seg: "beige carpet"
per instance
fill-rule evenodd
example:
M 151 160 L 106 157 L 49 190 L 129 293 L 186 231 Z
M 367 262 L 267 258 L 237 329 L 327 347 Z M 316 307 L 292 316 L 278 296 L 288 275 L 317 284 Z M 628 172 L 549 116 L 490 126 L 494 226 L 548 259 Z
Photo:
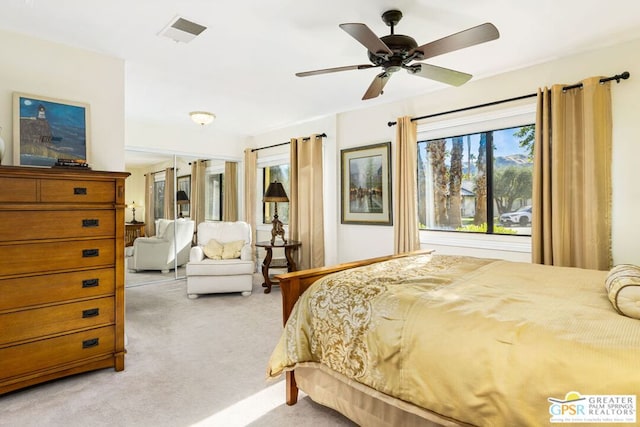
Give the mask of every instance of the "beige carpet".
M 162 273 L 159 271 L 151 271 L 153 270 L 146 271 L 132 272 L 128 270 L 125 270 L 125 285 L 127 288 L 132 287 L 150 284 L 162 281 L 171 281 L 176 279 L 176 275 L 173 269 L 167 273 Z M 183 266 L 178 268 L 177 278 L 186 278 L 186 268 Z
M 350 421 L 333 411 L 316 404 L 305 396 L 294 407 L 285 406 L 283 381 L 267 382 L 265 378 L 266 363 L 281 331 L 281 294 L 277 287 L 269 294 L 263 294 L 260 277 L 255 277 L 253 294 L 247 298 L 237 294 L 214 294 L 191 300 L 186 297 L 186 282 L 182 280 L 143 285 L 139 283 L 126 288 L 126 331 L 128 340 L 125 372 L 106 369 L 57 380 L 0 396 L 0 426 L 204 426 L 354 426 Z

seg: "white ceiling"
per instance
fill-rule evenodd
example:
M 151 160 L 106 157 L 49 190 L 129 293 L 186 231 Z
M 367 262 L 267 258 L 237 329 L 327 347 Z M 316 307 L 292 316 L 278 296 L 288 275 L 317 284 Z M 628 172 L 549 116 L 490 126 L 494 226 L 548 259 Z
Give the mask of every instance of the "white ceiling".
M 379 69 L 375 68 L 301 78 L 293 74 L 299 71 L 367 63 L 366 50 L 337 25 L 346 22 L 363 22 L 381 37 L 390 31 L 379 17 L 386 9 L 400 9 L 404 15 L 395 32 L 412 36 L 419 45 L 489 21 L 499 29 L 501 37 L 497 40 L 431 59 L 429 63 L 470 73 L 481 78 L 559 57 L 640 37 L 640 2 L 636 0 L 619 0 L 612 4 L 596 0 L 328 0 L 316 1 L 284 0 L 242 0 L 236 2 L 216 0 L 112 0 L 99 2 L 88 0 L 3 0 L 0 10 L 0 28 L 92 50 L 125 59 L 126 63 L 126 119 L 157 120 L 170 123 L 183 123 L 189 120 L 188 111 L 210 110 L 219 117 L 211 126 L 239 135 L 253 135 L 320 116 L 397 100 L 440 89 L 445 85 L 402 72 L 395 74 L 386 87 L 384 95 L 374 100 L 361 101 L 362 95 Z M 177 14 L 209 28 L 189 44 L 175 42 L 158 34 Z

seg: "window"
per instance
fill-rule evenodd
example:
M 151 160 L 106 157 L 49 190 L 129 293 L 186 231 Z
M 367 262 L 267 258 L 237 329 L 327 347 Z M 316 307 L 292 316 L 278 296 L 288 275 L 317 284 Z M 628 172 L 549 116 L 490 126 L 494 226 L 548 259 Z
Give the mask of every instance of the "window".
M 212 221 L 222 221 L 223 191 L 224 173 L 206 173 L 205 200 L 205 219 Z
M 165 189 L 165 180 L 156 180 L 153 185 L 154 191 L 154 219 L 160 219 L 164 218 L 164 211 Z
M 534 124 L 418 141 L 418 206 L 420 229 L 440 230 L 500 234 L 530 235 L 532 185 Z
M 270 183 L 276 181 L 281 182 L 287 195 L 290 196 L 290 183 L 289 179 L 290 175 L 290 171 L 289 164 L 277 164 L 279 165 L 265 166 L 263 169 L 263 185 L 262 194 L 265 193 Z M 269 224 L 272 222 L 274 211 L 274 203 L 263 203 L 263 224 Z M 288 224 L 289 218 L 289 203 L 280 203 L 278 206 L 278 219 L 284 224 Z

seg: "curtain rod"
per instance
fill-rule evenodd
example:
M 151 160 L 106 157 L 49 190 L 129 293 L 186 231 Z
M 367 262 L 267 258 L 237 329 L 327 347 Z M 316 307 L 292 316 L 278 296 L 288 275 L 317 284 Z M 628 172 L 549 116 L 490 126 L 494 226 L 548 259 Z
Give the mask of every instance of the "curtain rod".
M 415 121 L 423 119 L 436 117 L 438 116 L 470 110 L 480 108 L 496 105 L 503 103 L 516 101 L 537 96 L 537 93 L 528 94 L 520 96 L 476 105 L 443 112 L 411 118 L 411 121 Z M 622 78 L 624 81 L 630 77 L 630 73 L 626 71 L 625 72 L 609 77 L 600 79 L 599 82 L 604 83 L 615 79 L 618 84 Z M 569 90 L 583 87 L 582 83 L 572 85 L 563 87 L 563 91 Z M 386 124 L 390 127 L 396 125 L 397 121 L 390 121 Z
M 170 167 L 163 170 L 150 172 L 144 174 L 145 177 L 147 174 L 151 174 L 152 175 L 158 174 L 166 172 L 167 169 L 174 169 L 174 167 Z
M 251 149 L 251 152 L 253 152 L 265 149 L 281 146 L 285 145 L 290 144 L 290 141 L 263 147 Z M 316 136 L 323 138 L 328 136 L 324 133 L 320 134 Z M 310 139 L 310 137 L 304 137 L 303 140 L 306 141 Z

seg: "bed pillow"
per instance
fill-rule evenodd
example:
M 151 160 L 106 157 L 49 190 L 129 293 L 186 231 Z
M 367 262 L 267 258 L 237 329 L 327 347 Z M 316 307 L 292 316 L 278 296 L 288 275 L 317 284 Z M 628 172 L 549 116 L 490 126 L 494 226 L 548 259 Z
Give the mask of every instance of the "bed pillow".
M 240 258 L 242 249 L 245 244 L 244 240 L 241 240 L 224 243 L 219 242 L 212 238 L 203 248 L 203 252 L 208 258 L 216 260 L 225 259 L 231 259 Z
M 640 319 L 640 267 L 628 264 L 621 264 L 612 268 L 606 277 L 605 284 L 609 299 L 618 313 L 634 318 Z

